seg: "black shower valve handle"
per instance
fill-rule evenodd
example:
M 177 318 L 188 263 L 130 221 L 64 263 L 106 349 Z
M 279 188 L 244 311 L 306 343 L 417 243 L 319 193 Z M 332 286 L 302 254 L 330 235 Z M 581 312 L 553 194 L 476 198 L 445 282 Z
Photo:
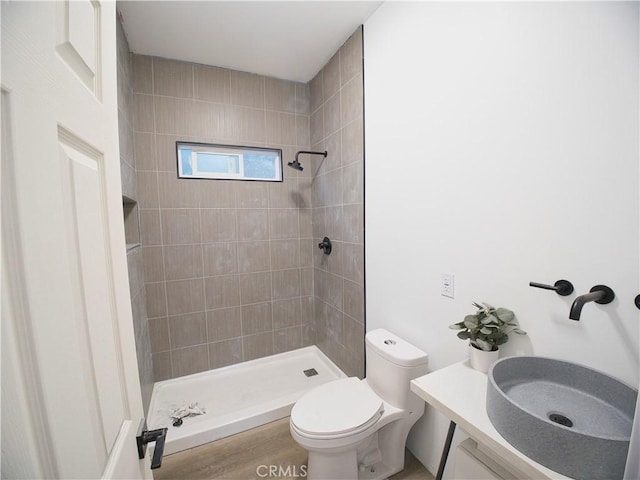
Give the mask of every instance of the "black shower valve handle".
M 321 249 L 322 249 L 325 255 L 329 255 L 331 253 L 332 249 L 332 245 L 331 241 L 328 237 L 324 237 L 323 241 L 317 245 Z
M 565 296 L 570 295 L 574 290 L 572 283 L 566 280 L 561 280 L 555 281 L 554 285 L 550 285 L 534 282 L 530 282 L 528 286 L 544 289 L 551 290 L 555 291 L 558 295 Z

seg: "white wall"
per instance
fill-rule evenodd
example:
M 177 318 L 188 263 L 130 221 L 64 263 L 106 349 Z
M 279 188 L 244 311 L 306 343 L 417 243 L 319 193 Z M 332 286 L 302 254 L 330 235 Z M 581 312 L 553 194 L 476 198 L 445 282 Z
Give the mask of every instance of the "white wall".
M 432 371 L 466 358 L 466 347 L 447 326 L 474 311 L 473 300 L 514 309 L 528 337 L 512 339 L 504 353 L 530 353 L 574 361 L 610 373 L 633 385 L 638 386 L 640 315 L 632 302 L 639 289 L 639 94 L 638 3 L 431 3 L 393 2 L 383 4 L 365 24 L 365 190 L 367 330 L 385 327 L 428 351 Z M 411 435 L 410 448 L 435 473 L 447 422 L 430 410 Z M 617 299 L 610 305 L 587 304 L 578 323 L 567 318 L 572 301 L 598 283 L 614 288 Z M 577 291 L 568 298 L 527 286 L 529 281 L 552 283 L 562 278 L 572 281 Z M 440 273 L 455 274 L 455 300 L 440 296 Z

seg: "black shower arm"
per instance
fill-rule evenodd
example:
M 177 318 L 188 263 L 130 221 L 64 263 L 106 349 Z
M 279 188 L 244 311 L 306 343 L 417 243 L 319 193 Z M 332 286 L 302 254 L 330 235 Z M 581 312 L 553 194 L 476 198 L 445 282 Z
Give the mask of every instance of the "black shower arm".
M 329 153 L 325 150 L 324 152 L 310 151 L 298 151 L 295 156 L 295 162 L 299 164 L 298 157 L 301 153 L 302 154 L 321 155 L 326 158 L 328 154 Z

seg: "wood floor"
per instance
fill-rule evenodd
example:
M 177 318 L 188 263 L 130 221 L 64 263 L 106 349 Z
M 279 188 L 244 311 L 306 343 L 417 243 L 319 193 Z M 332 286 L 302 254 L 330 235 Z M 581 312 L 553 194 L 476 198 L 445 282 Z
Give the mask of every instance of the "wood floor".
M 154 471 L 154 480 L 240 480 L 269 478 L 288 479 L 303 478 L 301 466 L 306 465 L 307 456 L 306 451 L 293 440 L 289 432 L 289 419 L 288 417 L 260 427 L 205 445 L 164 457 L 161 468 Z M 405 470 L 391 477 L 392 480 L 433 480 L 432 476 L 416 458 L 407 451 L 407 458 L 405 462 Z M 282 466 L 278 476 L 268 477 L 267 472 L 270 465 Z

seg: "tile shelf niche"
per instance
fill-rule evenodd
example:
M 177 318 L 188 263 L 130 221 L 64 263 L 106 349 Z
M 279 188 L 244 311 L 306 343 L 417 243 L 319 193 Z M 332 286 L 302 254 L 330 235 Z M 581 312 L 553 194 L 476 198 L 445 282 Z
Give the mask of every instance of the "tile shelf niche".
M 139 211 L 137 202 L 125 196 L 122 197 L 123 203 L 123 212 L 125 232 L 125 237 L 127 253 L 141 245 L 140 238 Z

